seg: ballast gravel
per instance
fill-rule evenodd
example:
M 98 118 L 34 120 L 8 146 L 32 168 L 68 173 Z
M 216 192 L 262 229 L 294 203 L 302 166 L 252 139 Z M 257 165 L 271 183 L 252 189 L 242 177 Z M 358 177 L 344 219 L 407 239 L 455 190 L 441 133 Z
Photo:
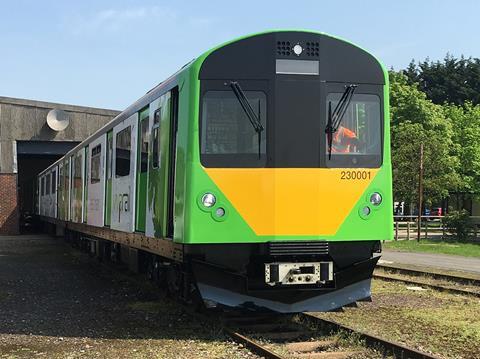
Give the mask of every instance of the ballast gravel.
M 122 270 L 118 271 L 99 263 L 94 259 L 74 248 L 60 238 L 54 238 L 43 235 L 25 235 L 21 236 L 0 236 L 0 358 L 176 358 L 257 358 L 252 353 L 225 338 L 219 328 L 194 318 L 186 312 L 184 307 L 162 296 L 160 289 L 154 291 L 146 281 L 144 286 L 128 279 Z

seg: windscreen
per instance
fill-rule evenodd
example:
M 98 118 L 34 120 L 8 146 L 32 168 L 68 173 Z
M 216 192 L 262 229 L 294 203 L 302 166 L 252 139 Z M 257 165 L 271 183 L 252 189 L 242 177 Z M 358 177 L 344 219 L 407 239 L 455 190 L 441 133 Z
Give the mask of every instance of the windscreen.
M 329 148 L 328 134 L 326 134 L 326 162 L 328 167 L 373 167 L 380 166 L 381 162 L 381 113 L 380 100 L 377 95 L 369 94 L 354 94 L 338 127 L 335 132 L 331 134 L 331 148 Z M 327 97 L 327 101 L 326 116 L 329 117 L 329 108 L 334 109 L 337 105 L 342 97 L 342 93 L 330 93 Z
M 217 91 L 206 91 L 203 97 L 202 106 L 201 151 L 202 163 L 209 167 L 264 167 L 266 160 L 266 135 L 267 101 L 265 93 L 260 91 L 244 91 L 245 96 L 263 128 L 260 132 L 255 130 L 250 119 L 233 90 Z

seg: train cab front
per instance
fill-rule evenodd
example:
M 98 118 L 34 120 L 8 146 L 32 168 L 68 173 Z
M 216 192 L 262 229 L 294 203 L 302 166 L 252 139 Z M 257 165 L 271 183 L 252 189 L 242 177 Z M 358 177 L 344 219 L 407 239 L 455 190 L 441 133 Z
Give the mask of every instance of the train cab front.
M 330 310 L 370 296 L 370 281 L 382 240 L 392 239 L 391 167 L 390 160 L 387 73 L 375 58 L 367 52 L 349 43 L 321 33 L 298 31 L 277 31 L 250 36 L 221 46 L 202 56 L 197 62 L 198 117 L 194 117 L 195 135 L 190 145 L 194 148 L 189 175 L 190 206 L 186 210 L 185 248 L 199 291 L 205 300 L 233 306 L 250 304 L 282 312 L 310 310 Z
M 330 311 L 352 303 L 371 298 L 370 283 L 372 274 L 377 261 L 380 257 L 375 254 L 380 252 L 380 243 L 376 241 L 364 241 L 357 243 L 342 242 L 338 244 L 314 241 L 303 242 L 266 243 L 254 245 L 233 245 L 230 249 L 220 245 L 194 246 L 189 253 L 192 259 L 191 265 L 199 292 L 206 303 L 231 307 L 241 307 L 260 310 L 264 309 L 286 313 L 309 311 Z

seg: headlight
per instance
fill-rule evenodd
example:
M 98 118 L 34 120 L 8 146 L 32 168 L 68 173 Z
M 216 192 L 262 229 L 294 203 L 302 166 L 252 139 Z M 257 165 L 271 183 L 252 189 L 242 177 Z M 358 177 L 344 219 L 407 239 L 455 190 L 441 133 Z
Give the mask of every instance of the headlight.
M 216 201 L 216 197 L 211 193 L 206 193 L 202 196 L 201 200 L 202 204 L 206 207 L 209 208 L 215 205 Z
M 221 207 L 220 207 L 216 209 L 215 214 L 216 216 L 220 218 L 224 216 L 225 214 L 225 209 Z
M 366 216 L 370 215 L 371 210 L 370 209 L 368 206 L 364 206 L 366 207 L 363 207 L 361 212 L 363 216 L 368 217 Z
M 303 51 L 303 49 L 301 45 L 297 44 L 293 47 L 293 51 L 298 57 Z
M 371 201 L 372 205 L 377 206 L 381 204 L 382 202 L 382 197 L 377 191 L 370 196 L 370 203 Z

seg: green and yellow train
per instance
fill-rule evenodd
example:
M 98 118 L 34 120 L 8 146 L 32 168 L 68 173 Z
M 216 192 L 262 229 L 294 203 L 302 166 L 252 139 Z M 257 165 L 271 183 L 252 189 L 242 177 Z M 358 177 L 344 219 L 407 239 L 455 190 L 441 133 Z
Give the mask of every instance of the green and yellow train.
M 210 304 L 267 308 L 278 312 L 327 311 L 370 297 L 371 276 L 381 248 L 380 241 L 392 239 L 392 210 L 388 88 L 388 73 L 375 57 L 355 45 L 323 33 L 287 29 L 256 34 L 231 41 L 206 52 L 154 88 L 105 126 L 38 175 L 38 216 L 66 232 L 66 236 L 86 243 L 98 255 L 140 263 L 151 278 L 167 284 L 169 289 L 187 300 L 195 296 Z

